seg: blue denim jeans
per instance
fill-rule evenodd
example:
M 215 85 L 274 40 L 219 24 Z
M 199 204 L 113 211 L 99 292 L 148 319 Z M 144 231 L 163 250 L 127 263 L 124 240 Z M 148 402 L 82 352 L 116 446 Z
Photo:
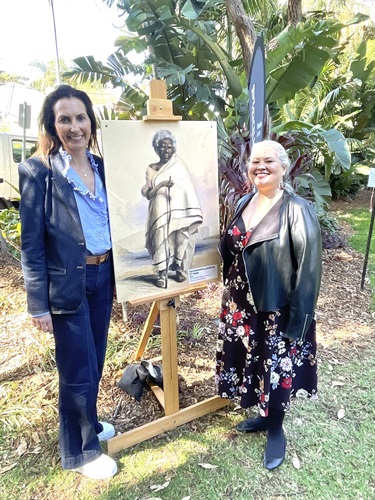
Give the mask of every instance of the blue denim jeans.
M 60 422 L 59 439 L 62 464 L 63 469 L 71 469 L 85 465 L 101 455 L 101 450 L 97 434 L 103 430 L 98 421 L 97 412 L 97 401 L 99 382 L 103 371 L 107 341 L 113 298 L 114 281 L 113 277 L 112 260 L 109 259 L 100 265 L 86 265 L 86 299 L 82 307 L 74 314 L 53 314 L 53 321 L 56 350 L 56 361 L 59 374 L 59 418 Z

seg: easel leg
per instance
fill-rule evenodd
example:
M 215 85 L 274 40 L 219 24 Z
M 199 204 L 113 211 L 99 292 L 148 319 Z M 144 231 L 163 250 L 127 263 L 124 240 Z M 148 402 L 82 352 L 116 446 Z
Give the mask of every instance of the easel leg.
M 158 303 L 160 311 L 161 336 L 162 340 L 162 354 L 163 376 L 164 404 L 165 416 L 172 414 L 179 410 L 178 377 L 177 339 L 176 328 L 176 311 L 175 307 L 179 305 L 179 298 L 171 300 L 163 300 Z
M 179 305 L 179 297 L 171 300 L 164 300 L 153 303 L 134 359 L 139 359 L 143 354 L 155 320 L 160 310 L 160 317 L 162 345 L 163 391 L 157 386 L 152 388 L 155 394 L 165 411 L 165 416 L 154 421 L 112 438 L 108 442 L 108 453 L 112 454 L 184 424 L 209 413 L 229 405 L 229 400 L 215 396 L 179 411 L 178 374 L 177 342 L 176 309 Z
M 154 302 L 151 307 L 149 313 L 148 317 L 145 324 L 137 349 L 134 356 L 134 361 L 140 360 L 145 350 L 152 330 L 157 317 L 159 312 L 158 306 L 157 302 Z

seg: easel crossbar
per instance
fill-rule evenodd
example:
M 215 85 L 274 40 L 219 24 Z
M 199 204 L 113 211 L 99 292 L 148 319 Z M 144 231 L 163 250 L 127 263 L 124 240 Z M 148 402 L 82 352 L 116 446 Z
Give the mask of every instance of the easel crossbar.
M 229 401 L 218 396 L 215 396 L 204 401 L 195 404 L 189 407 L 182 409 L 175 413 L 167 416 L 162 417 L 153 422 L 144 425 L 108 440 L 108 453 L 113 454 L 127 448 L 144 441 L 152 438 L 160 434 L 178 427 L 197 418 L 209 413 L 215 411 L 228 405 Z

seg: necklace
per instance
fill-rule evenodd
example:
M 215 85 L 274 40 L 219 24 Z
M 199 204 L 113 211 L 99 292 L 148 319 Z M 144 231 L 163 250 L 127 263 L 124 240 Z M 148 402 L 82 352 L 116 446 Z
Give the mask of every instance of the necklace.
M 89 167 L 86 163 L 85 170 L 84 172 L 81 168 L 75 167 L 74 167 L 77 172 L 85 178 L 87 177 L 87 175 Z

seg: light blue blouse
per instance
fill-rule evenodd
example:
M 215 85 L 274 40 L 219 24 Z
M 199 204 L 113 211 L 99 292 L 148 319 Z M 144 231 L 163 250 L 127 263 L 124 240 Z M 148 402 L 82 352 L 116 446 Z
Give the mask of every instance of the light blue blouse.
M 89 159 L 95 175 L 95 193 L 92 193 L 83 182 L 78 174 L 70 164 L 72 157 L 65 151 L 61 149 L 60 152 L 65 164 L 63 174 L 66 178 L 73 188 L 85 239 L 87 248 L 90 254 L 95 255 L 100 255 L 106 253 L 111 247 L 111 241 L 109 223 L 108 206 L 105 188 L 99 174 L 98 167 L 92 154 L 87 149 L 87 156 Z

